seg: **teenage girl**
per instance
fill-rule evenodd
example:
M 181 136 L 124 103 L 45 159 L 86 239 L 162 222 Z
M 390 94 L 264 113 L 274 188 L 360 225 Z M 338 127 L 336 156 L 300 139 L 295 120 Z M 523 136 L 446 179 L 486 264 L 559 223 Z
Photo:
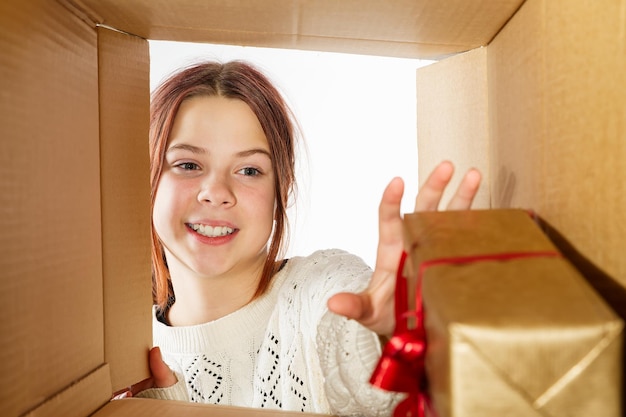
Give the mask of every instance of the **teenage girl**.
M 153 94 L 151 106 L 150 149 L 152 196 L 152 258 L 155 302 L 153 324 L 154 346 L 149 355 L 152 377 L 134 387 L 128 395 L 219 404 L 343 415 L 390 415 L 399 396 L 375 389 L 367 382 L 381 353 L 381 338 L 390 336 L 394 328 L 393 300 L 396 270 L 403 248 L 401 202 L 404 184 L 400 178 L 393 179 L 384 191 L 379 209 L 379 239 L 376 265 L 373 271 L 358 257 L 340 250 L 322 250 L 305 257 L 282 258 L 287 224 L 286 211 L 294 185 L 295 122 L 281 95 L 265 76 L 248 64 L 236 61 L 228 63 L 202 63 L 186 69 L 166 80 Z M 442 162 L 431 174 L 416 197 L 415 210 L 436 210 L 454 169 L 449 162 Z M 480 183 L 480 173 L 471 169 L 464 177 L 448 209 L 469 209 Z

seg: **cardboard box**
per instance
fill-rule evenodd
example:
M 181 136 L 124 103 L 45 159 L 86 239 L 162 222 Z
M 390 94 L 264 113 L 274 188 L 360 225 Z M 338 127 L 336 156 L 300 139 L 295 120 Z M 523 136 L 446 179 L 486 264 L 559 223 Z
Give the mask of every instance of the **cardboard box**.
M 404 275 L 412 282 L 421 274 L 427 340 L 426 367 L 432 403 L 438 417 L 519 416 L 621 416 L 623 330 L 624 324 L 580 274 L 560 253 L 526 211 L 510 209 L 417 213 L 405 217 L 405 237 L 408 256 Z
M 418 70 L 417 79 L 419 179 L 423 180 L 434 165 L 443 158 L 452 158 L 462 170 L 487 159 L 486 173 L 491 208 L 520 208 L 533 210 L 565 236 L 575 247 L 620 284 L 626 288 L 626 260 L 624 256 L 626 223 L 626 194 L 622 178 L 626 178 L 626 55 L 624 40 L 626 2 L 622 0 L 583 3 L 560 0 L 526 0 L 486 47 L 459 54 Z
M 1 213 L 0 351 L 3 355 L 0 385 L 0 415 L 89 415 L 98 410 L 132 414 L 154 406 L 134 401 L 108 405 L 109 393 L 147 376 L 145 356 L 150 343 L 149 195 L 147 149 L 149 78 L 148 39 L 208 42 L 427 58 L 452 56 L 418 72 L 418 120 L 420 176 L 442 157 L 452 158 L 460 170 L 475 164 L 486 176 L 486 190 L 480 197 L 479 206 L 533 208 L 563 232 L 579 249 L 620 283 L 626 286 L 626 219 L 624 183 L 626 176 L 626 81 L 624 40 L 626 0 L 574 3 L 563 0 L 491 1 L 440 0 L 344 1 L 269 0 L 265 1 L 167 0 L 8 0 L 0 3 Z

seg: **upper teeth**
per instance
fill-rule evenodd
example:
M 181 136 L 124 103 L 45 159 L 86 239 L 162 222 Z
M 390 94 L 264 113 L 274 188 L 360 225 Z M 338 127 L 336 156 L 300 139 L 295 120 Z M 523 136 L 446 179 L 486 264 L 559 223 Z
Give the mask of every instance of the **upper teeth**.
M 213 227 L 208 225 L 196 224 L 190 224 L 191 228 L 196 231 L 200 234 L 209 237 L 215 237 L 228 235 L 233 233 L 234 229 L 224 226 L 219 226 Z

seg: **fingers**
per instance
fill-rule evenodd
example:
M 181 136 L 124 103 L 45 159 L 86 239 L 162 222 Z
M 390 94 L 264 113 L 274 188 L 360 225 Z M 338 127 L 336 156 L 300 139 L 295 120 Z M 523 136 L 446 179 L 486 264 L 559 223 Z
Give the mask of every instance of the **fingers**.
M 131 397 L 145 390 L 155 387 L 154 382 L 154 377 L 149 377 L 135 384 L 133 384 L 121 398 Z
M 450 161 L 443 161 L 433 170 L 419 191 L 415 201 L 415 211 L 433 211 L 437 210 L 444 191 L 451 179 L 454 172 L 454 167 Z
M 396 177 L 388 184 L 384 191 L 379 208 L 379 217 L 381 222 L 390 219 L 394 219 L 400 215 L 400 207 L 404 189 L 404 183 L 402 179 L 398 177 Z
M 379 231 L 380 241 L 384 242 L 390 237 L 395 236 L 396 232 L 393 226 L 397 223 L 401 221 L 401 215 L 400 211 L 401 207 L 401 202 L 404 190 L 404 181 L 400 178 L 396 177 L 389 183 L 384 191 L 379 208 Z
M 448 204 L 448 210 L 465 210 L 470 208 L 473 200 L 478 190 L 481 179 L 481 175 L 479 171 L 475 169 L 470 169 L 466 174 L 460 184 L 455 194 Z
M 434 211 L 438 209 L 442 196 L 452 177 L 454 172 L 454 167 L 450 161 L 442 161 L 432 172 L 421 188 L 415 200 L 415 211 Z M 479 171 L 472 168 L 466 173 L 459 186 L 456 192 L 450 201 L 447 208 L 449 210 L 462 210 L 469 209 L 480 185 L 481 175 Z
M 148 389 L 155 388 L 166 388 L 175 384 L 178 382 L 176 377 L 167 364 L 163 361 L 159 347 L 153 347 L 149 352 L 149 366 L 152 375 L 149 377 L 129 387 L 116 392 L 113 395 L 112 400 L 117 400 L 132 397 L 137 394 Z
M 394 269 L 396 259 L 392 255 L 401 250 L 402 240 L 402 227 L 401 202 L 404 190 L 404 181 L 400 178 L 394 178 L 386 188 L 383 194 L 379 208 L 379 239 L 376 266 L 377 270 L 381 269 L 390 270 Z
M 169 367 L 163 360 L 159 347 L 153 347 L 149 353 L 149 363 L 154 382 L 154 386 L 158 388 L 165 388 L 176 384 L 177 379 L 172 371 Z

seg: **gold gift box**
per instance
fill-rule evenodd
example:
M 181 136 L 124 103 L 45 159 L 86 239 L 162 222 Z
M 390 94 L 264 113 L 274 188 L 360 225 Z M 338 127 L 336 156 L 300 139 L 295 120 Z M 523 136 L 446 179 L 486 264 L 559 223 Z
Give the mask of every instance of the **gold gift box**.
M 404 271 L 409 280 L 409 288 L 414 287 L 420 264 L 423 269 L 422 287 L 427 339 L 426 367 L 432 404 L 436 417 L 509 417 L 526 416 L 559 417 L 563 416 L 608 417 L 621 416 L 622 352 L 623 322 L 566 259 L 562 257 L 527 212 L 520 210 L 476 210 L 418 213 L 405 215 L 405 240 L 408 257 Z M 491 259 L 516 255 L 510 259 Z

